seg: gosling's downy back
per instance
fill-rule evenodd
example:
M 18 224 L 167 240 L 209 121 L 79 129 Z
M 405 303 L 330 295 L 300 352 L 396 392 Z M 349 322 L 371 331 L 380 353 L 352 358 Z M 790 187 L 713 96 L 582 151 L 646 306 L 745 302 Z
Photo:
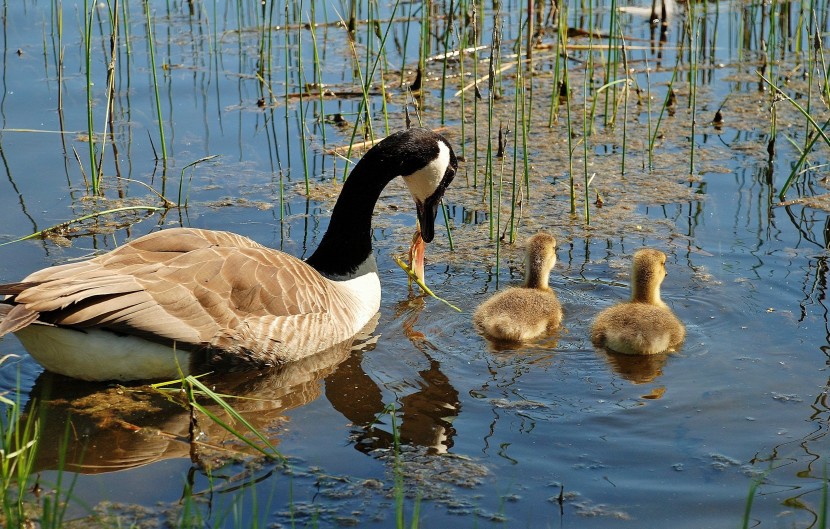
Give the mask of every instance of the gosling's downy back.
M 676 350 L 685 338 L 685 328 L 660 297 L 660 286 L 667 274 L 665 268 L 666 257 L 664 253 L 653 249 L 642 249 L 635 253 L 632 267 L 631 288 L 631 300 L 605 309 L 594 320 L 591 333 L 592 342 L 596 345 L 619 353 L 641 355 L 656 354 Z
M 556 240 L 549 234 L 542 232 L 530 237 L 526 243 L 525 276 L 524 286 L 505 289 L 482 303 L 476 311 L 473 320 L 477 329 L 491 339 L 508 342 L 520 342 L 532 340 L 557 328 L 562 321 L 562 309 L 556 295 L 548 285 L 548 277 L 556 262 Z

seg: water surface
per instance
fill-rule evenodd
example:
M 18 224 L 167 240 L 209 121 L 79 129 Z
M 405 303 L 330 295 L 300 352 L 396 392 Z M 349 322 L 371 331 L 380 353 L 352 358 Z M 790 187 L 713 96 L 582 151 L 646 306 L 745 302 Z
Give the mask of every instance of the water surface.
M 548 129 L 553 53 L 539 47 L 529 112 L 530 198 L 525 200 L 517 240 L 544 228 L 559 238 L 559 262 L 550 279 L 566 310 L 563 330 L 551 339 L 514 350 L 497 350 L 474 332 L 470 313 L 498 287 L 521 281 L 521 245 L 503 245 L 497 274 L 483 174 L 473 174 L 471 98 L 466 99 L 467 127 L 462 139 L 459 99 L 447 97 L 445 132 L 460 154 L 463 141 L 468 155 L 445 199 L 455 248 L 440 229 L 428 252 L 427 283 L 461 309 L 459 313 L 433 299 L 414 297 L 392 256 L 402 254 L 414 228 L 414 211 L 400 183 L 390 188 L 380 202 L 373 236 L 385 295 L 373 338 L 358 348 L 334 350 L 276 373 L 217 382 L 223 389 L 252 397 L 237 404 L 290 461 L 288 467 L 251 454 L 203 417 L 198 425 L 208 446 L 191 450 L 188 411 L 146 387 L 78 383 L 43 373 L 12 336 L 0 341 L 0 353 L 20 356 L 0 366 L 0 388 L 46 404 L 40 479 L 48 486 L 56 477 L 56 445 L 71 413 L 71 472 L 78 472 L 68 517 L 80 520 L 94 512 L 139 525 L 181 516 L 183 490 L 193 489 L 197 507 L 210 526 L 249 526 L 253 522 L 306 526 L 391 527 L 395 521 L 395 477 L 401 474 L 407 520 L 417 504 L 421 526 L 508 527 L 718 527 L 739 525 L 752 482 L 761 480 L 750 518 L 762 527 L 809 527 L 821 503 L 828 415 L 827 214 L 819 201 L 802 201 L 824 194 L 822 147 L 813 155 L 814 166 L 781 201 L 777 196 L 798 153 L 784 136 L 803 146 L 806 123 L 789 103 L 777 102 L 777 156 L 768 163 L 771 92 L 759 90 L 763 7 L 714 3 L 692 17 L 701 22 L 697 81 L 691 84 L 688 52 L 681 53 L 675 109 L 664 117 L 652 169 L 647 169 L 647 129 L 656 125 L 689 15 L 682 6 L 671 16 L 663 46 L 638 14 L 622 15 L 621 25 L 632 46 L 629 59 L 642 94 L 653 93 L 651 113 L 631 95 L 626 140 L 626 175 L 621 174 L 622 127 L 606 128 L 600 111 L 589 154 L 591 224 L 586 224 L 581 196 L 576 215 L 570 215 L 566 112 Z M 0 213 L 0 237 L 7 241 L 97 211 L 128 205 L 161 205 L 149 186 L 174 200 L 183 174 L 188 207 L 108 216 L 72 225 L 64 236 L 0 246 L 0 279 L 12 282 L 39 268 L 89 257 L 151 231 L 179 225 L 237 232 L 295 255 L 307 256 L 322 236 L 345 163 L 328 149 L 349 143 L 352 127 L 323 126 L 317 117 L 339 114 L 353 125 L 361 100 L 350 96 L 303 99 L 282 96 L 299 91 L 299 60 L 306 83 L 316 80 L 310 31 L 285 24 L 284 5 L 263 14 L 256 3 L 228 7 L 182 2 L 151 2 L 161 106 L 170 158 L 166 167 L 153 156 L 160 147 L 142 4 L 128 1 L 121 15 L 131 39 L 119 47 L 111 138 L 104 148 L 105 197 L 89 198 L 79 166 L 88 171 L 86 82 L 80 34 L 84 7 L 63 4 L 63 41 L 56 36 L 54 4 L 3 3 Z M 588 340 L 590 319 L 601 309 L 626 297 L 630 256 L 641 246 L 657 247 L 669 255 L 663 297 L 687 325 L 688 339 L 680 352 L 644 360 L 596 352 Z M 403 128 L 407 97 L 398 77 L 413 81 L 420 28 L 419 4 L 400 4 L 387 46 L 390 129 Z M 359 91 L 345 30 L 334 23 L 341 6 L 317 4 L 317 20 L 323 81 L 337 91 Z M 101 6 L 93 22 L 94 129 L 104 133 L 108 15 Z M 809 83 L 792 72 L 805 64 L 794 32 L 777 35 L 782 58 L 771 74 L 804 104 Z M 439 128 L 442 60 L 429 63 L 422 118 L 427 126 Z M 513 123 L 516 68 L 505 71 L 495 122 Z M 582 112 L 584 50 L 572 51 L 573 112 Z M 507 63 L 519 28 L 518 5 L 504 5 L 504 59 Z M 379 39 L 365 24 L 357 27 L 355 48 L 365 75 L 367 49 L 377 52 Z M 386 134 L 380 95 L 369 98 L 376 135 Z M 437 16 L 430 47 L 441 53 L 445 24 Z M 512 184 L 512 132 L 504 165 L 506 197 Z M 594 13 L 595 27 L 607 30 L 611 13 L 604 3 Z M 289 22 L 310 21 L 309 7 L 291 6 Z M 450 96 L 460 84 L 458 62 L 448 62 Z M 583 181 L 582 146 L 576 146 L 574 172 L 578 185 Z M 271 71 L 261 69 L 261 42 L 270 42 Z M 494 10 L 483 9 L 485 44 L 489 45 Z M 822 124 L 828 111 L 813 94 L 811 111 Z M 381 5 L 379 25 L 384 31 L 393 6 Z M 710 123 L 721 104 L 726 122 L 717 129 Z M 308 199 L 301 143 L 307 140 Z M 56 59 L 59 48 L 66 51 L 60 82 Z M 572 14 L 571 27 L 586 27 L 586 18 Z M 486 112 L 480 109 L 479 132 L 486 136 Z

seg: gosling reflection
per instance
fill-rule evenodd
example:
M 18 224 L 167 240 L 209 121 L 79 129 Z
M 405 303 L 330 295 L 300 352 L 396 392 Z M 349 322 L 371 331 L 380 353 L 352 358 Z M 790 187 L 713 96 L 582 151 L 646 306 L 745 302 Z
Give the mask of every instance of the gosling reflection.
M 643 384 L 651 382 L 663 374 L 663 368 L 668 360 L 669 355 L 629 355 L 606 350 L 598 353 L 605 356 L 607 363 L 616 374 L 629 381 L 635 384 Z
M 441 364 L 431 356 L 430 351 L 435 351 L 436 347 L 426 339 L 425 335 L 414 329 L 424 305 L 423 297 L 415 297 L 399 303 L 395 311 L 396 318 L 403 317 L 402 327 L 405 335 L 428 362 L 427 368 L 418 371 L 417 390 L 399 399 L 397 413 L 400 418 L 398 429 L 399 441 L 404 444 L 423 446 L 432 454 L 446 453 L 452 447 L 456 431 L 452 424 L 460 412 L 459 394 L 441 370 Z M 326 396 L 332 405 L 355 426 L 355 449 L 367 454 L 378 449 L 391 448 L 394 444 L 393 433 L 381 427 L 382 416 L 385 409 L 381 390 L 373 379 L 366 374 L 362 367 L 363 352 L 359 351 L 338 366 L 336 371 L 326 379 Z

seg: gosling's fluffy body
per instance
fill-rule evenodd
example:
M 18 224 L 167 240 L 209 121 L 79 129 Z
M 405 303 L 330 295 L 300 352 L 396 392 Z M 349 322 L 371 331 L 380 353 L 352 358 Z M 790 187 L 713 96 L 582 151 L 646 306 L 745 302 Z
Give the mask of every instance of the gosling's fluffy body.
M 473 317 L 474 325 L 481 333 L 494 340 L 513 342 L 529 341 L 552 332 L 561 324 L 563 313 L 558 298 L 548 285 L 548 277 L 556 262 L 556 239 L 543 231 L 529 238 L 526 245 L 526 269 L 524 286 L 505 289 L 487 300 L 478 307 Z
M 596 318 L 592 326 L 592 342 L 597 346 L 621 353 L 635 355 L 649 355 L 675 351 L 682 343 L 685 337 L 685 328 L 671 310 L 662 300 L 660 294 L 660 286 L 667 274 L 665 267 L 666 257 L 664 253 L 653 249 L 642 249 L 635 253 L 632 269 L 631 287 L 632 293 L 630 301 L 618 304 L 602 311 Z

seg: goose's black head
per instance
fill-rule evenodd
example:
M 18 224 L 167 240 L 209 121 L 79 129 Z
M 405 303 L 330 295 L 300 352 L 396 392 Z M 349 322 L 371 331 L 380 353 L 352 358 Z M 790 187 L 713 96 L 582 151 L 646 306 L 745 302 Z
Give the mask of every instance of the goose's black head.
M 329 278 L 353 278 L 372 255 L 371 234 L 371 224 L 374 207 L 384 187 L 397 176 L 403 177 L 415 201 L 423 240 L 430 243 L 434 237 L 434 223 L 440 201 L 447 187 L 454 178 L 457 168 L 457 159 L 450 145 L 444 137 L 427 129 L 416 128 L 394 133 L 381 141 L 369 150 L 357 164 L 346 181 L 332 212 L 331 220 L 317 250 L 305 261 Z
M 452 181 L 457 170 L 457 159 L 448 141 L 441 135 L 430 130 L 422 128 L 413 128 L 390 135 L 374 148 L 383 157 L 386 164 L 397 164 L 394 172 L 404 179 L 416 204 L 418 219 L 420 223 L 422 237 L 425 242 L 431 242 L 434 237 L 434 224 L 438 207 L 446 189 Z

